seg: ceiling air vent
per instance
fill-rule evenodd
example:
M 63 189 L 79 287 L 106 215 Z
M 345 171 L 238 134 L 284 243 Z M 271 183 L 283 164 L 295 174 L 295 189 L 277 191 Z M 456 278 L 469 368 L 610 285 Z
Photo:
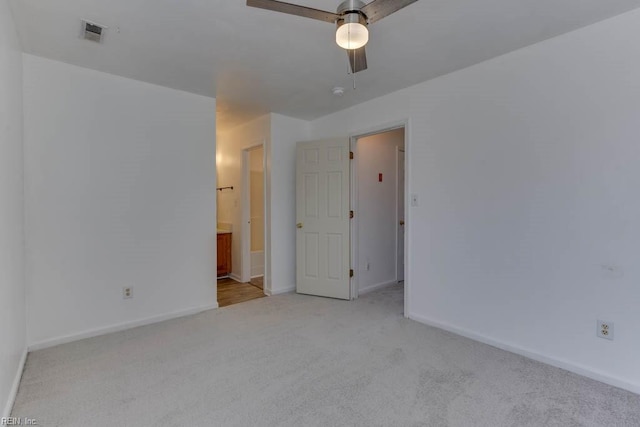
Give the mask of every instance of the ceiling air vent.
M 107 27 L 91 22 L 84 20 L 82 22 L 82 32 L 81 37 L 87 40 L 99 43 L 101 43 L 105 31 Z

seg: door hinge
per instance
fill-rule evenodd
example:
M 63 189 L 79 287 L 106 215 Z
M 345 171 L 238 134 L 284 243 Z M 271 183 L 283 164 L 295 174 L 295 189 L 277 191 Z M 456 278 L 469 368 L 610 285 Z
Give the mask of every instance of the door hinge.
M 354 277 L 354 271 L 355 270 L 351 269 L 349 271 L 349 277 Z
M 353 219 L 355 214 L 353 210 L 351 210 L 349 215 L 350 219 Z
M 352 160 L 354 159 L 354 154 L 351 150 L 349 153 L 349 159 Z

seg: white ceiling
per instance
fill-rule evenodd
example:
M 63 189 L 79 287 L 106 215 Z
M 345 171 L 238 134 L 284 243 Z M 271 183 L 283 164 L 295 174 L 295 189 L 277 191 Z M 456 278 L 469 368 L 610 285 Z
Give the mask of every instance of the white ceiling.
M 24 50 L 29 53 L 160 85 L 217 98 L 219 127 L 231 126 L 268 111 L 305 119 L 312 119 L 479 62 L 516 49 L 639 7 L 640 0 L 421 0 L 372 25 L 367 52 L 369 69 L 356 75 L 357 90 L 353 90 L 346 55 L 335 43 L 333 25 L 318 21 L 247 7 L 244 0 L 11 0 Z M 103 45 L 80 40 L 80 18 L 110 26 Z M 293 3 L 333 11 L 341 0 L 292 0 Z M 331 88 L 343 85 L 347 90 L 342 98 L 332 96 Z

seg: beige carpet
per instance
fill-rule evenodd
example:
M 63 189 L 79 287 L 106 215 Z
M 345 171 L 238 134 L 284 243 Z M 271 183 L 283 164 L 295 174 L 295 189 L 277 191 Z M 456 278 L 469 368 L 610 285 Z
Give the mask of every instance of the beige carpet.
M 352 302 L 291 294 L 264 298 L 184 318 L 30 353 L 13 415 L 38 419 L 40 426 L 544 426 L 640 426 L 640 396 L 470 340 L 402 318 L 402 288 L 397 286 L 379 290 Z

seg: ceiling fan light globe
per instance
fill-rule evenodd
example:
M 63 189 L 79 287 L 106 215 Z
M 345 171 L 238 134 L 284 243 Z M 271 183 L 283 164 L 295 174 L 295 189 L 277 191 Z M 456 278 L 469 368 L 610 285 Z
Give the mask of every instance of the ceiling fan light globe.
M 366 26 L 357 22 L 346 23 L 338 28 L 336 32 L 336 42 L 341 48 L 349 50 L 358 49 L 366 45 L 369 38 L 369 33 Z

